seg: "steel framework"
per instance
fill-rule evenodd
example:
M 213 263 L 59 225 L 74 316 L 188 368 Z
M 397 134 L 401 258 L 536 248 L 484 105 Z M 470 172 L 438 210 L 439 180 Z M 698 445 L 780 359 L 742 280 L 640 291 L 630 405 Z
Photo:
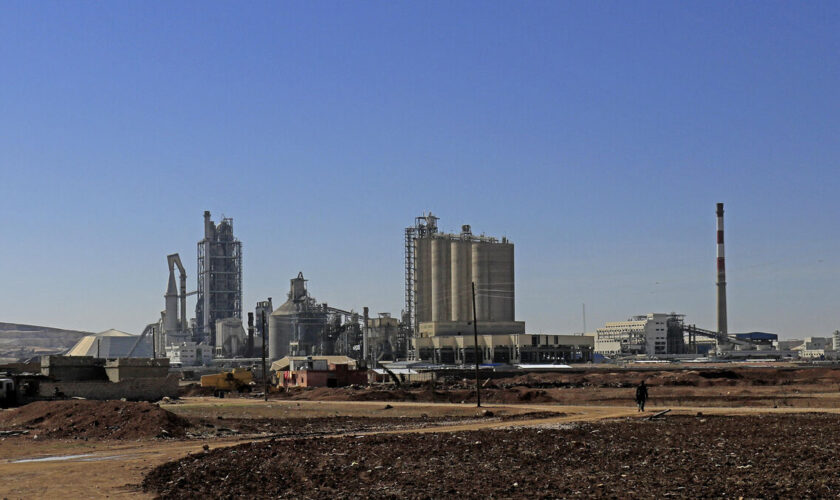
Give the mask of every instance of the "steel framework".
M 196 327 L 195 338 L 200 341 L 209 341 L 210 345 L 215 345 L 215 320 L 230 318 L 242 319 L 242 243 L 233 236 L 232 218 L 223 218 L 218 227 L 218 232 L 213 239 L 207 237 L 198 243 L 197 254 L 197 280 Z

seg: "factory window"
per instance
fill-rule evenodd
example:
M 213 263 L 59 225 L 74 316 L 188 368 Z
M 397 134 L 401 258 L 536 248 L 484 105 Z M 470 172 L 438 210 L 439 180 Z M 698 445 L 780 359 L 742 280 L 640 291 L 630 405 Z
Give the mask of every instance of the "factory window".
M 532 342 L 532 346 L 538 346 L 539 344 L 539 336 L 537 335 L 535 335 L 531 337 Z
M 554 344 L 558 344 L 559 342 L 559 337 L 560 336 L 556 335 L 554 337 Z

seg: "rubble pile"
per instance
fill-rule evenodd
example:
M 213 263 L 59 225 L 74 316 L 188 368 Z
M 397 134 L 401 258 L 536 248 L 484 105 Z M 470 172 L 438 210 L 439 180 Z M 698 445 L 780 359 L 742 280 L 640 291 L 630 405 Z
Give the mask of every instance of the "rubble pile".
M 92 439 L 121 439 L 126 440 L 156 438 L 183 438 L 190 425 L 189 421 L 153 404 L 144 402 L 74 400 L 42 401 L 31 403 L 22 407 L 0 413 L 0 430 L 29 430 L 28 434 L 46 438 Z

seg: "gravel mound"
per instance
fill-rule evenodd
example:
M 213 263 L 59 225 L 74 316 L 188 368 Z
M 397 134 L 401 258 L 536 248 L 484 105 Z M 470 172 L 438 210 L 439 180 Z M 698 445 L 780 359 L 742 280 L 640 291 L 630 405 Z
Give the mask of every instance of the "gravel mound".
M 353 438 L 254 442 L 194 455 L 160 466 L 149 473 L 143 483 L 144 490 L 168 498 L 561 498 L 573 497 L 642 498 L 676 497 L 681 498 L 775 498 L 834 497 L 840 489 L 840 463 L 829 437 L 840 434 L 840 421 L 836 414 L 732 417 L 671 417 L 657 421 L 629 420 L 574 425 L 556 429 L 526 429 L 430 434 L 381 435 Z
M 159 437 L 184 437 L 190 424 L 187 420 L 155 405 L 144 402 L 75 400 L 65 401 L 45 401 L 35 402 L 16 409 L 0 412 L 0 429 L 29 429 L 31 434 L 49 438 L 104 439 L 145 439 Z

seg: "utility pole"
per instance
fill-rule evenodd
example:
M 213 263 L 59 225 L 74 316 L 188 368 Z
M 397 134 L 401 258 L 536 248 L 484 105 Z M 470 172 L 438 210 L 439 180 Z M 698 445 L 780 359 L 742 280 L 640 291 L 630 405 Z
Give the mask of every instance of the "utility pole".
M 369 353 L 368 338 L 369 307 L 363 307 L 363 320 L 364 322 L 362 330 L 362 357 L 367 365 L 368 362 Z M 372 362 L 370 368 L 373 368 L 373 364 Z
M 267 329 L 266 322 L 265 313 L 264 309 L 261 313 L 262 339 L 262 372 L 264 384 L 264 399 L 267 403 L 268 399 L 268 376 L 266 366 L 266 339 Z
M 473 314 L 474 338 L 474 350 L 475 372 L 475 384 L 477 403 L 477 407 L 481 407 L 479 377 L 479 358 L 478 343 L 477 320 L 476 305 L 475 282 L 472 282 L 472 292 Z

